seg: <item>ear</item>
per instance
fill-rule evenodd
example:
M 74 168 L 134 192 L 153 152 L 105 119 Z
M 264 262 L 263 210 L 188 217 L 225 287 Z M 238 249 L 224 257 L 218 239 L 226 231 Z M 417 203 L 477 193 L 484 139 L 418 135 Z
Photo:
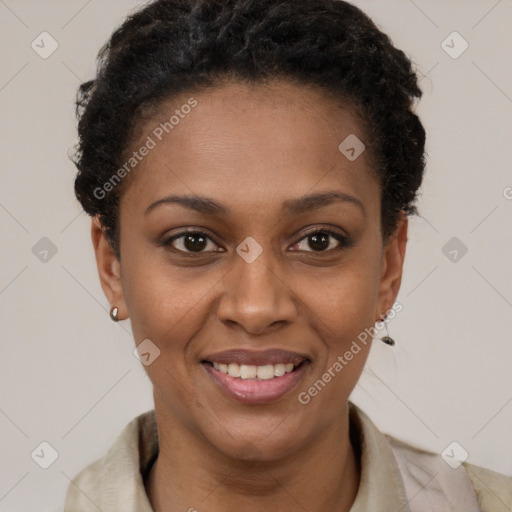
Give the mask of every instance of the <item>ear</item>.
M 383 253 L 382 258 L 381 277 L 379 287 L 379 292 L 378 309 L 376 312 L 376 321 L 382 320 L 382 313 L 386 314 L 389 309 L 393 306 L 399 291 L 401 283 L 404 260 L 405 256 L 407 239 L 408 219 L 404 212 L 402 211 L 395 230 L 386 243 Z
M 127 318 L 127 312 L 122 285 L 120 267 L 120 263 L 111 246 L 100 222 L 98 216 L 92 218 L 91 231 L 91 236 L 95 254 L 98 272 L 102 289 L 109 302 L 111 307 L 118 307 L 118 318 L 122 320 Z

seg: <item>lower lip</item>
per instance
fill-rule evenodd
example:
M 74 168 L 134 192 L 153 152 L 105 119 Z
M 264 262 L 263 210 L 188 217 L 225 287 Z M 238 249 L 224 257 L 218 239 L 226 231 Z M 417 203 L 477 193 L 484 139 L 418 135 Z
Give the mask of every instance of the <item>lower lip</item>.
M 236 400 L 246 404 L 269 404 L 277 401 L 295 388 L 304 375 L 308 364 L 306 360 L 293 371 L 286 373 L 283 376 L 265 380 L 236 378 L 214 369 L 212 365 L 208 363 L 203 363 L 203 366 L 213 380 L 227 395 Z

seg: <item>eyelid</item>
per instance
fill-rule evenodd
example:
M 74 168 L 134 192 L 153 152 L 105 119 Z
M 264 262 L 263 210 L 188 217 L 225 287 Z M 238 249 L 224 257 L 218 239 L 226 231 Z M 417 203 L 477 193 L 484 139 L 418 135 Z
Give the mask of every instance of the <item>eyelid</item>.
M 315 226 L 302 234 L 302 238 L 301 238 L 297 241 L 299 241 L 306 237 L 320 232 L 329 234 L 339 238 L 348 239 L 348 236 L 345 234 L 332 229 L 329 227 L 321 227 Z

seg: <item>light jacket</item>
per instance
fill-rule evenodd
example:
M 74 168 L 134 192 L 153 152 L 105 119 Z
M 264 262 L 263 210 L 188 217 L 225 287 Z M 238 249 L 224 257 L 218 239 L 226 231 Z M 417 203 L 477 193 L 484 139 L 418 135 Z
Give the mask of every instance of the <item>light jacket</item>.
M 349 402 L 350 430 L 355 429 L 359 436 L 361 451 L 361 478 L 357 496 L 349 512 L 512 512 L 512 477 L 464 462 L 460 464 L 438 454 L 422 450 L 381 432 L 365 413 L 353 403 Z M 158 433 L 154 409 L 138 416 L 128 423 L 105 455 L 87 466 L 74 477 L 67 489 L 64 512 L 153 512 L 144 488 L 144 478 L 158 454 Z

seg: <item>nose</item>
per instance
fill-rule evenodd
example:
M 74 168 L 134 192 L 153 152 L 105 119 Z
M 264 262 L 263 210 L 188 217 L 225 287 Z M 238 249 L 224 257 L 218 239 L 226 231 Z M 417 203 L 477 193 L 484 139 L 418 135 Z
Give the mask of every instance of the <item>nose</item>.
M 231 327 L 237 327 L 251 334 L 258 335 L 269 333 L 294 321 L 297 314 L 297 309 L 293 299 L 292 285 L 282 271 L 278 271 L 278 266 L 272 263 L 267 255 L 270 251 L 266 250 L 255 261 L 248 263 L 242 258 L 237 255 L 234 263 L 235 267 L 226 276 L 224 280 L 224 289 L 218 307 L 218 316 L 220 320 Z

